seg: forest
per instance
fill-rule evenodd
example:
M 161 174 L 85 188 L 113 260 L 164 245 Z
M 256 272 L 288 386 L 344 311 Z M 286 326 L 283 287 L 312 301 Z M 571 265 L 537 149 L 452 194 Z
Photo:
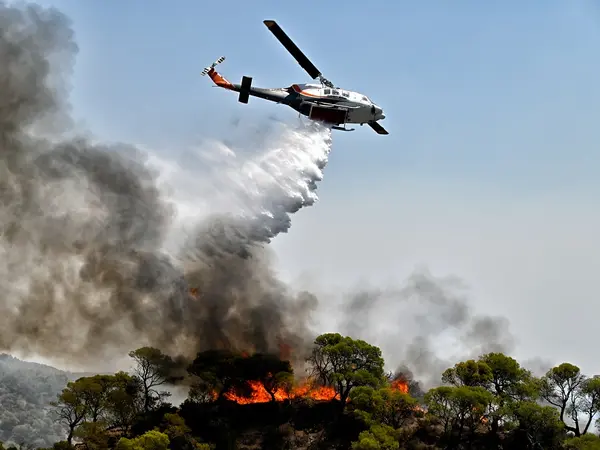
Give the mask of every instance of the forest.
M 441 374 L 438 386 L 424 392 L 410 374 L 386 372 L 381 350 L 365 341 L 328 332 L 316 338 L 301 370 L 295 369 L 282 355 L 215 350 L 198 353 L 193 361 L 184 362 L 155 348 L 145 347 L 130 351 L 134 369 L 129 373 L 86 375 L 67 381 L 56 398 L 48 399 L 48 416 L 52 418 L 47 432 L 64 434 L 48 447 L 63 450 L 75 448 L 90 450 L 115 449 L 122 450 L 310 449 L 394 450 L 403 449 L 600 449 L 600 438 L 594 433 L 600 408 L 600 377 L 587 377 L 572 363 L 563 363 L 552 368 L 542 377 L 536 377 L 513 358 L 502 353 L 487 353 L 476 359 L 459 362 Z M 179 386 L 189 393 L 178 407 L 170 402 L 169 387 Z M 0 449 L 37 448 L 24 443 L 0 445 Z M 61 378 L 45 380 L 54 384 Z

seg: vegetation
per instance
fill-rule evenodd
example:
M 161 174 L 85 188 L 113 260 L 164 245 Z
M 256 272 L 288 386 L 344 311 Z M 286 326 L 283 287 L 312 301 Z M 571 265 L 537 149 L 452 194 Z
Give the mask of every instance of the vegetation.
M 47 397 L 57 383 L 63 383 L 53 402 L 53 407 L 39 424 L 17 424 L 11 415 L 20 402 L 2 403 L 1 429 L 13 444 L 29 443 L 29 448 L 80 449 L 154 450 L 267 449 L 341 449 L 366 450 L 431 449 L 600 449 L 600 438 L 594 434 L 600 409 L 600 377 L 585 377 L 574 364 L 564 363 L 550 369 L 542 378 L 535 377 L 514 359 L 501 353 L 491 353 L 459 363 L 441 373 L 440 385 L 421 395 L 414 390 L 414 384 L 401 376 L 386 374 L 380 349 L 366 342 L 332 333 L 317 336 L 308 360 L 308 374 L 295 374 L 290 363 L 275 355 L 247 354 L 224 350 L 200 352 L 193 361 L 183 366 L 157 349 L 146 347 L 130 352 L 135 367 L 132 373 L 98 374 L 69 380 L 58 372 L 36 385 L 37 395 L 22 387 L 22 378 L 3 374 L 2 387 L 4 393 L 9 385 L 17 386 L 21 396 L 44 408 L 40 398 Z M 190 387 L 188 397 L 179 407 L 168 403 L 168 385 L 181 382 Z
M 21 361 L 9 355 L 0 354 L 0 441 L 18 444 L 26 443 L 36 447 L 50 446 L 55 442 L 64 438 L 65 429 L 58 424 L 47 414 L 51 409 L 50 403 L 65 386 L 69 380 L 75 379 L 86 374 L 74 374 L 62 371 L 45 365 Z

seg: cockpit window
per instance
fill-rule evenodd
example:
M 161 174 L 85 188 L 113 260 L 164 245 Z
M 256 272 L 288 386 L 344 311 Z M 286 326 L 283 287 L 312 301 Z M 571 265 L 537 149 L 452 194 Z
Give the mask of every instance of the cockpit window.
M 371 103 L 371 102 L 366 96 L 362 96 L 362 100 L 366 102 Z
M 349 93 L 345 91 L 342 91 L 342 95 L 345 97 L 349 98 Z
M 338 95 L 340 95 L 338 90 L 332 90 L 332 95 L 340 96 Z
M 330 95 L 331 91 L 331 89 L 325 89 L 324 92 L 325 95 Z

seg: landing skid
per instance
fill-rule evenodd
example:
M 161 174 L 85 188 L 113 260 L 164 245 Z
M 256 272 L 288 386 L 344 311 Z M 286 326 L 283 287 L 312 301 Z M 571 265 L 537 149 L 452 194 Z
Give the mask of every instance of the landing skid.
M 335 126 L 331 126 L 332 129 L 343 131 L 352 131 L 356 130 L 354 128 L 350 129 L 348 129 L 344 127 Z

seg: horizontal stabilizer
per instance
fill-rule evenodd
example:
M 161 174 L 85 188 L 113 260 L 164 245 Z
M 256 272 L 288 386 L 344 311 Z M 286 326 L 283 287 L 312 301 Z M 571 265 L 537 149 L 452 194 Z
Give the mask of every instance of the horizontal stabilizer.
M 239 96 L 238 100 L 242 103 L 247 104 L 249 100 L 249 95 L 252 82 L 252 77 L 243 76 L 242 79 Z

